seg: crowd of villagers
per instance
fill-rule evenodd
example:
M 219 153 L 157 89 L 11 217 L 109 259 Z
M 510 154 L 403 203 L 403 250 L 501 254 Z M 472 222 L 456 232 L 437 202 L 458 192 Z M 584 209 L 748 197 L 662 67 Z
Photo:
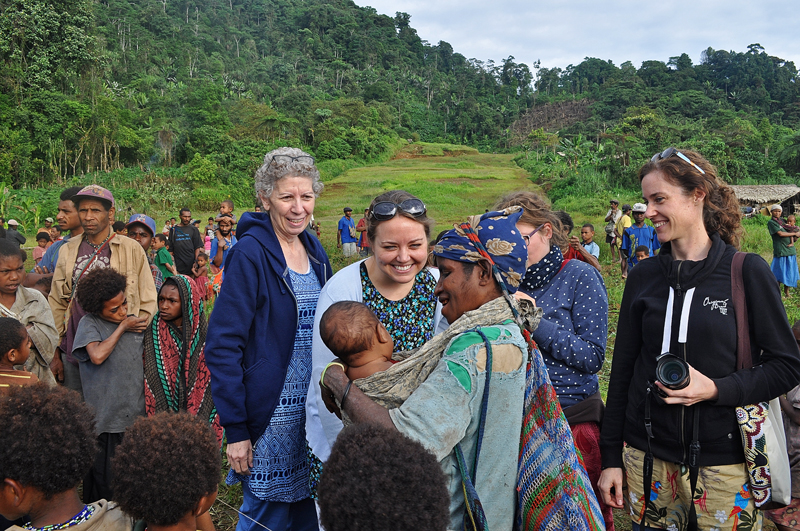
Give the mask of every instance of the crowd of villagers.
M 57 255 L 48 299 L 28 285 L 19 247 L 0 242 L 0 510 L 2 528 L 37 530 L 214 530 L 212 518 L 224 453 L 228 485 L 242 485 L 237 530 L 303 530 L 614 529 L 612 509 L 623 509 L 636 529 L 761 529 L 763 515 L 750 488 L 735 408 L 781 396 L 794 409 L 800 372 L 799 330 L 790 328 L 771 269 L 758 254 L 737 255 L 741 232 L 739 208 L 732 193 L 701 154 L 669 148 L 639 169 L 645 212 L 656 230 L 661 251 L 629 270 L 620 309 L 607 398 L 601 398 L 597 374 L 605 361 L 610 313 L 604 280 L 596 266 L 574 257 L 560 217 L 537 193 L 522 191 L 503 196 L 483 214 L 466 217 L 434 238 L 425 200 L 400 189 L 375 196 L 365 215 L 370 254 L 335 273 L 315 232 L 307 230 L 323 185 L 313 157 L 297 148 L 270 151 L 255 176 L 255 194 L 263 211 L 243 213 L 223 263 L 224 281 L 209 318 L 192 277 L 176 272 L 156 287 L 157 277 L 141 241 L 113 233 L 114 195 L 98 185 L 64 192 L 58 218 L 73 233 Z M 737 371 L 737 319 L 731 303 L 732 263 L 742 255 L 741 265 L 754 367 Z M 674 352 L 688 364 L 688 385 L 675 389 L 656 380 L 657 357 Z M 786 529 L 794 529 L 794 503 L 774 518 Z M 137 220 L 156 232 L 146 215 Z

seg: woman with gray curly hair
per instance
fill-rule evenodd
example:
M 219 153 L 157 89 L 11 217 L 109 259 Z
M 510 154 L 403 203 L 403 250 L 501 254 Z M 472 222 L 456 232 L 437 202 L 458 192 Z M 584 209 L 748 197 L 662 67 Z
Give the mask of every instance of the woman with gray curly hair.
M 238 223 L 239 241 L 231 250 L 225 265 L 225 281 L 210 318 L 206 343 L 206 360 L 211 373 L 212 395 L 227 436 L 227 456 L 231 469 L 227 479 L 228 484 L 241 482 L 243 490 L 242 518 L 238 522 L 237 531 L 247 531 L 258 523 L 272 530 L 318 530 L 315 507 L 309 490 L 309 466 L 305 429 L 305 404 L 311 370 L 312 329 L 320 290 L 331 274 L 331 266 L 321 243 L 306 230 L 313 212 L 316 198 L 323 188 L 313 157 L 297 148 L 279 148 L 266 154 L 264 162 L 255 174 L 255 192 L 265 212 L 244 214 Z

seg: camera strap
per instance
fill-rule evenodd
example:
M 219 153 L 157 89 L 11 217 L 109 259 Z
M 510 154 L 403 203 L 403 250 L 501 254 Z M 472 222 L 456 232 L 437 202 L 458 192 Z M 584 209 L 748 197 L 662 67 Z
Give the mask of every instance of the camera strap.
M 651 412 L 651 404 L 652 396 L 657 388 L 654 383 L 648 382 L 645 400 L 645 426 L 647 434 L 647 450 L 643 463 L 643 517 L 640 525 L 644 530 L 651 496 L 654 461 L 651 446 L 651 441 L 654 437 L 652 429 Z M 700 452 L 699 433 L 699 410 L 692 406 L 693 421 L 692 438 L 689 455 L 690 483 L 690 491 L 693 499 L 699 473 L 699 456 Z M 691 305 L 696 288 L 691 288 L 684 293 L 682 303 L 678 334 L 678 342 L 684 353 L 687 340 L 689 316 Z M 675 290 L 670 285 L 670 290 L 666 308 L 661 353 L 669 353 L 671 349 L 672 327 L 672 319 L 675 301 Z M 697 531 L 697 521 L 695 505 L 691 502 L 689 512 L 687 530 L 692 531 Z

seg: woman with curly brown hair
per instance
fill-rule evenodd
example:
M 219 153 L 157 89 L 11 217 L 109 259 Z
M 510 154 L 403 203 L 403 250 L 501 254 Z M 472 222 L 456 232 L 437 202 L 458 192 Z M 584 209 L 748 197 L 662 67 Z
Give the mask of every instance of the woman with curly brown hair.
M 652 221 L 662 245 L 659 255 L 641 263 L 630 272 L 623 295 L 601 440 L 603 470 L 599 484 L 604 501 L 617 509 L 626 504 L 635 528 L 672 528 L 761 529 L 761 516 L 750 490 L 735 407 L 769 400 L 793 388 L 800 378 L 800 357 L 773 276 L 765 261 L 758 254 L 747 254 L 741 266 L 755 368 L 737 371 L 737 327 L 731 282 L 733 263 L 741 233 L 739 207 L 732 191 L 717 176 L 715 168 L 698 153 L 670 148 L 653 156 L 639 171 L 643 196 L 648 205 L 646 215 Z M 672 352 L 675 367 L 682 366 L 689 379 L 655 381 L 659 356 Z M 623 497 L 623 482 L 627 480 L 627 495 Z

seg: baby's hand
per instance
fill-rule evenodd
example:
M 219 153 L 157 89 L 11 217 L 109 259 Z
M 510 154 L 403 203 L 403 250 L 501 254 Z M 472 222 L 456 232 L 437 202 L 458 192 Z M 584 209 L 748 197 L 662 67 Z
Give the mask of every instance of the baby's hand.
M 147 327 L 147 319 L 138 317 L 133 315 L 129 315 L 125 320 L 119 324 L 124 327 L 125 331 L 138 332 L 143 332 Z
M 514 293 L 514 297 L 518 300 L 527 300 L 531 302 L 535 308 L 535 305 L 536 307 L 535 299 L 531 297 L 525 293 L 520 290 L 519 290 Z

